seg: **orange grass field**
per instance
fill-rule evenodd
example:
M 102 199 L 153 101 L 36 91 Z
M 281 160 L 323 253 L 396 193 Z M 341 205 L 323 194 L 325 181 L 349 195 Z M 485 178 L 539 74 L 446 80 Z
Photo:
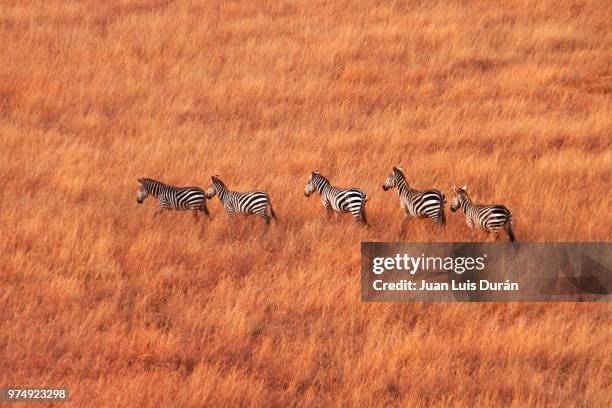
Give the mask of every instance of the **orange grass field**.
M 440 188 L 451 202 L 453 184 L 467 184 L 475 202 L 504 203 L 512 212 L 518 241 L 607 241 L 611 240 L 612 118 L 612 4 L 608 1 L 401 2 L 297 1 L 1 1 L 0 5 L 0 386 L 69 386 L 73 406 L 105 407 L 296 406 L 610 406 L 612 402 L 612 307 L 608 304 L 511 303 L 507 304 L 367 304 L 360 301 L 360 241 L 479 241 L 487 236 L 467 229 L 462 213 L 447 212 L 449 223 L 442 232 L 425 220 L 411 220 L 404 231 L 396 190 L 384 193 L 381 187 L 394 165 L 401 165 L 415 188 Z M 280 222 L 266 228 L 259 218 L 227 218 L 216 196 L 208 205 L 213 218 L 195 221 L 189 212 L 167 212 L 154 219 L 155 199 L 136 203 L 137 177 L 152 177 L 172 184 L 208 187 L 216 173 L 234 190 L 268 190 Z M 318 169 L 339 186 L 358 186 L 368 193 L 368 228 L 359 228 L 348 215 L 326 218 L 318 196 L 305 199 L 303 191 L 312 169 Z

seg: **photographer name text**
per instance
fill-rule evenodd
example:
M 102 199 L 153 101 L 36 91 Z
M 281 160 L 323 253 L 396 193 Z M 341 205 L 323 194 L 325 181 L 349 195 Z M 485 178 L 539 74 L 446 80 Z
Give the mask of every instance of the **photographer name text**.
M 493 282 L 481 279 L 477 282 L 465 281 L 460 281 L 451 280 L 451 282 L 431 282 L 424 280 L 417 281 L 409 280 L 401 280 L 397 282 L 385 282 L 382 280 L 373 280 L 373 289 L 377 291 L 446 291 L 450 290 L 455 291 L 519 291 L 519 283 L 508 280 L 501 282 Z

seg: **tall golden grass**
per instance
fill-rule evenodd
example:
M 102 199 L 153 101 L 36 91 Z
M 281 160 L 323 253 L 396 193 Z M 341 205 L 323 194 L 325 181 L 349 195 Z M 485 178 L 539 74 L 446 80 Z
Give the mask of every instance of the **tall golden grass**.
M 412 2 L 286 1 L 35 1 L 5 1 L 0 4 L 0 323 L 0 386 L 69 386 L 74 407 L 239 405 L 610 406 L 612 381 L 612 310 L 608 304 L 362 304 L 359 292 L 359 241 L 473 241 L 487 238 L 466 228 L 462 215 L 448 213 L 449 225 L 440 233 L 427 221 L 412 220 L 404 232 L 396 192 L 382 192 L 382 183 L 394 165 L 402 165 L 415 188 L 440 188 L 450 200 L 453 184 L 467 184 L 475 201 L 504 204 L 513 211 L 518 241 L 605 241 L 611 239 L 612 100 L 610 5 L 607 1 Z M 147 176 L 178 185 L 208 186 L 212 174 L 219 174 L 231 189 L 267 189 L 281 222 L 266 229 L 258 218 L 227 219 L 217 199 L 209 205 L 213 217 L 195 223 L 190 213 L 166 213 L 153 220 L 154 200 L 136 204 L 137 177 Z M 302 196 L 310 170 L 317 168 L 337 185 L 357 185 L 368 193 L 369 229 L 358 228 L 348 216 L 326 219 L 318 199 Z

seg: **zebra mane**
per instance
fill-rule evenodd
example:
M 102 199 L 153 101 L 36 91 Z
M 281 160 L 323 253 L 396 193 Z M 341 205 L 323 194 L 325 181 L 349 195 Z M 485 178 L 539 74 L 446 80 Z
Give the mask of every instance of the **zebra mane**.
M 468 196 L 467 190 L 467 186 L 462 186 L 464 187 L 459 188 L 455 186 L 453 188 L 455 193 L 458 195 L 463 195 Z
M 212 183 L 216 190 L 222 189 L 220 190 L 225 190 L 227 189 L 226 185 L 222 182 L 218 175 L 214 175 L 216 176 L 212 176 L 211 179 Z
M 168 184 L 166 184 L 160 181 L 154 179 L 148 178 L 144 177 L 146 178 L 139 178 L 138 181 L 141 185 L 148 188 L 152 185 L 168 186 Z
M 157 197 L 160 191 L 166 188 L 173 188 L 175 187 L 156 180 L 148 178 L 139 178 L 138 181 L 142 189 L 144 189 L 147 193 Z
M 463 205 L 465 203 L 470 204 L 473 202 L 472 201 L 468 194 L 466 190 L 467 186 L 465 186 L 461 188 L 454 187 L 454 190 L 460 203 Z
M 393 167 L 393 171 L 396 178 L 396 182 L 398 186 L 398 190 L 401 187 L 410 187 L 408 182 L 403 172 L 402 167 Z
M 312 172 L 312 178 L 315 185 L 315 187 L 319 188 L 319 183 L 322 187 L 330 184 L 330 182 L 327 178 L 320 174 L 318 170 L 316 170 Z

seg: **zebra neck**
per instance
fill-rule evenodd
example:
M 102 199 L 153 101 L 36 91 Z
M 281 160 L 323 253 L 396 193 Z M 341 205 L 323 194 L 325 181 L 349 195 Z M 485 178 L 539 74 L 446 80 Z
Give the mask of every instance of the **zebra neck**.
M 151 180 L 147 183 L 146 188 L 149 194 L 153 195 L 154 197 L 158 197 L 159 194 L 165 185 L 165 184 L 162 183 L 154 180 Z
M 219 181 L 215 181 L 213 184 L 218 196 L 222 202 L 226 195 L 227 190 L 228 191 L 225 185 Z
M 217 189 L 218 195 L 221 201 L 223 201 L 226 196 L 227 190 L 224 186 L 217 186 Z
M 404 192 L 409 192 L 412 190 L 413 190 L 408 184 L 405 178 L 398 178 L 397 182 L 398 192 L 400 195 Z
M 465 196 L 464 196 L 461 201 L 461 206 L 464 212 L 467 213 L 472 207 L 472 203 L 469 197 Z
M 320 194 L 322 194 L 331 187 L 331 186 L 328 180 L 327 180 L 322 177 L 321 177 L 315 182 L 315 186 L 317 190 Z
M 321 196 L 322 195 L 327 194 L 328 192 L 332 190 L 333 186 L 332 188 L 331 184 L 328 183 L 322 186 L 323 187 L 318 188 L 318 190 Z

